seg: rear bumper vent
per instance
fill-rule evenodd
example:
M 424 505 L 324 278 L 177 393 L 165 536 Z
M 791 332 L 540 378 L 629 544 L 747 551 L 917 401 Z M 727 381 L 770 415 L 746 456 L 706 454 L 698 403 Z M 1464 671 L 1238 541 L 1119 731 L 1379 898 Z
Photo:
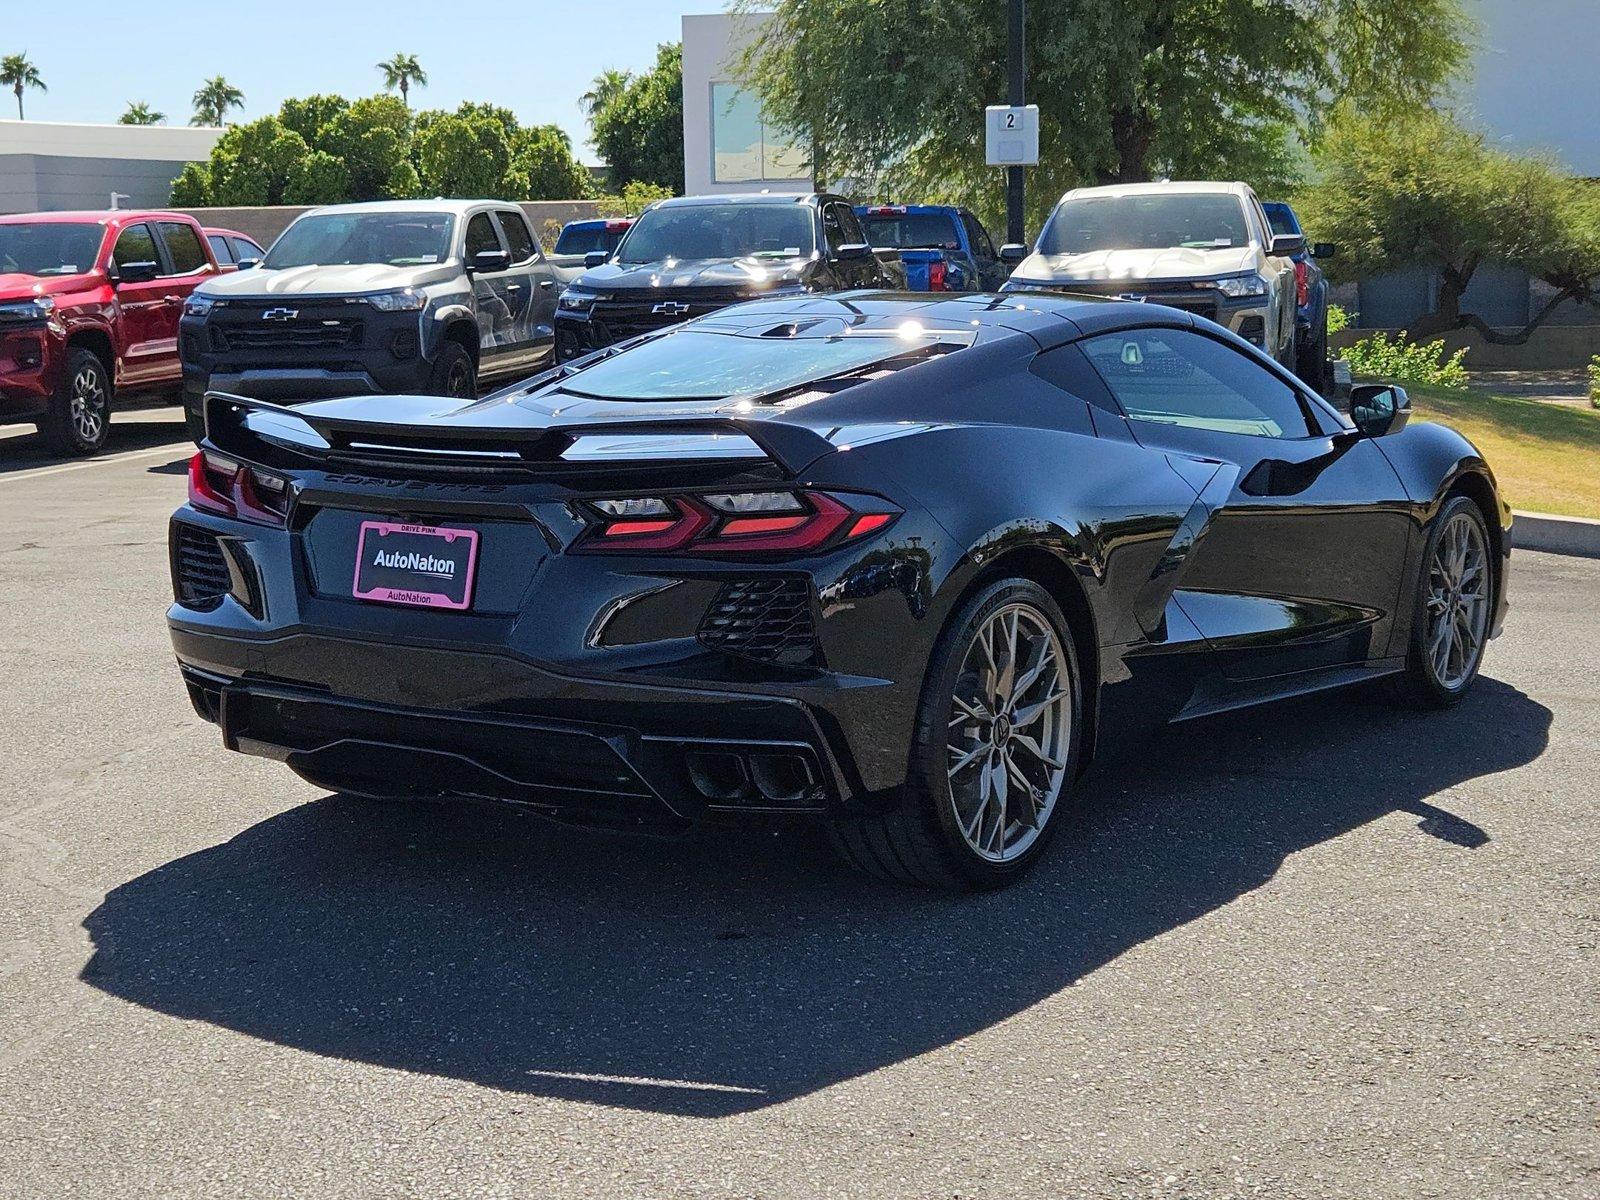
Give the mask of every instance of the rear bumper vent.
M 185 606 L 202 609 L 215 607 L 232 588 L 232 577 L 225 554 L 218 538 L 209 532 L 181 522 L 175 522 L 172 529 L 171 556 L 174 592 L 178 601 Z
M 732 581 L 722 585 L 701 623 L 697 638 L 710 649 L 756 659 L 798 665 L 815 663 L 818 652 L 808 584 L 804 578 L 771 576 Z

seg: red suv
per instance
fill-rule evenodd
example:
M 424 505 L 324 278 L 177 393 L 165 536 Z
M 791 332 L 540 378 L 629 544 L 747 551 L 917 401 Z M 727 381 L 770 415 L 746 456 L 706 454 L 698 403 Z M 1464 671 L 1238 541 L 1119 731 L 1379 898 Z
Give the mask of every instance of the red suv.
M 31 422 L 64 452 L 89 455 L 101 449 L 107 437 L 111 405 L 116 395 L 151 390 L 178 390 L 182 378 L 176 340 L 184 302 L 194 288 L 220 270 L 197 222 L 183 214 L 151 211 L 34 213 L 0 218 L 0 423 Z

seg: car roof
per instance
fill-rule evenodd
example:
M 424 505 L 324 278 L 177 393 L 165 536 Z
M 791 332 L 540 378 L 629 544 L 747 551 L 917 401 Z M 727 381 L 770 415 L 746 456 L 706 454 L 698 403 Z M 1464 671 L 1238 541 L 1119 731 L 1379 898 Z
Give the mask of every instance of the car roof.
M 209 236 L 218 235 L 237 238 L 249 241 L 254 244 L 260 244 L 253 236 L 233 229 L 221 227 L 203 227 L 203 233 Z
M 679 207 L 737 205 L 756 205 L 810 203 L 823 200 L 843 199 L 822 193 L 762 193 L 736 193 L 668 198 L 655 203 L 652 207 Z
M 871 214 L 880 212 L 884 215 L 891 215 L 903 212 L 908 215 L 915 214 L 957 214 L 966 211 L 962 206 L 933 204 L 859 204 L 854 206 L 858 214 Z M 892 210 L 892 212 L 882 212 L 883 210 Z
M 120 209 L 116 210 L 75 210 L 11 214 L 0 216 L 0 223 L 6 224 L 25 223 L 109 223 L 115 221 L 124 223 L 149 219 L 178 219 L 186 221 L 192 219 L 186 214 L 165 210 Z
M 1248 184 L 1236 181 L 1166 181 L 1098 186 L 1072 189 L 1064 194 L 1063 200 L 1070 198 L 1118 198 L 1123 196 L 1216 194 L 1231 195 L 1244 198 L 1252 194 Z
M 519 207 L 513 202 L 499 201 L 488 199 L 437 199 L 424 199 L 376 201 L 346 204 L 320 206 L 303 215 L 343 212 L 358 214 L 399 213 L 435 213 L 444 212 L 459 216 L 480 207 L 514 208 Z

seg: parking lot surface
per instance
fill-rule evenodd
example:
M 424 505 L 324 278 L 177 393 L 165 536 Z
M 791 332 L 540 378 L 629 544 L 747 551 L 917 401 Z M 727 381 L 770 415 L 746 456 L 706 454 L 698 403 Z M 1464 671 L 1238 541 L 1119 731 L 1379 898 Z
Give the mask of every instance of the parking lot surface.
M 683 842 L 623 840 L 478 807 L 393 806 L 322 795 L 273 764 L 227 754 L 188 707 L 167 646 L 165 520 L 183 494 L 181 423 L 172 409 L 119 418 L 106 459 L 61 464 L 26 439 L 0 437 L 0 948 L 0 1197 L 269 1196 L 1584 1197 L 1600 1194 L 1595 1082 L 1600 1070 L 1600 561 L 1517 554 L 1511 620 L 1470 700 L 1446 714 L 1398 712 L 1365 695 L 1327 696 L 1174 729 L 1135 760 L 1100 770 L 1042 869 L 1005 893 L 955 900 L 895 888 L 849 873 L 810 830 L 708 833 Z

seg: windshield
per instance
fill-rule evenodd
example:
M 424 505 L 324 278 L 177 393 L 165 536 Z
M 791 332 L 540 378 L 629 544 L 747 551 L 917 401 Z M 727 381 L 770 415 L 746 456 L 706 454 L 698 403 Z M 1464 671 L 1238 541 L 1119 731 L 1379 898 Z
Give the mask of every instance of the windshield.
M 646 263 L 669 259 L 731 259 L 749 256 L 797 257 L 810 254 L 814 248 L 812 209 L 805 204 L 731 204 L 665 206 L 651 209 L 638 219 L 620 247 L 619 262 Z
M 654 339 L 583 369 L 560 384 L 561 391 L 587 397 L 615 400 L 721 399 L 729 396 L 779 391 L 927 347 L 929 340 L 867 335 L 768 338 L 685 329 Z
M 454 217 L 442 212 L 388 212 L 384 213 L 333 213 L 303 217 L 290 226 L 280 237 L 261 264 L 268 268 L 286 268 L 313 265 L 377 264 L 396 266 L 416 266 L 441 262 L 448 258 Z
M 955 222 L 950 215 L 939 213 L 918 214 L 866 215 L 862 219 L 869 242 L 874 248 L 938 248 L 959 250 L 960 244 Z
M 36 276 L 64 276 L 84 273 L 93 269 L 103 237 L 103 226 L 87 223 L 36 222 L 0 224 L 0 274 L 20 274 Z
M 1137 250 L 1178 248 L 1211 249 L 1248 245 L 1248 227 L 1241 201 L 1230 194 L 1160 194 L 1068 199 L 1058 204 L 1040 240 L 1039 253 L 1051 255 L 1113 250 Z

